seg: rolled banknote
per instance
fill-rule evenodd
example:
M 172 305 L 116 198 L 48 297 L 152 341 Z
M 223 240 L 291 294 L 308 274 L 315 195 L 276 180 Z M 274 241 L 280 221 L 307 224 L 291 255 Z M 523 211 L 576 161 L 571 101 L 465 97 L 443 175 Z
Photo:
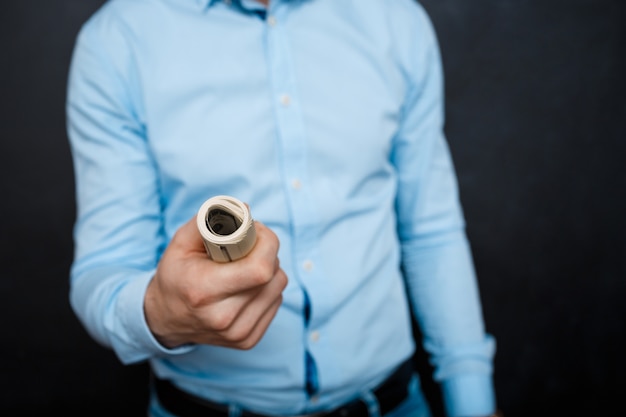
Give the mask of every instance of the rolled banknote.
M 256 241 L 256 233 L 253 220 L 248 206 L 239 200 L 231 196 L 219 195 L 208 199 L 202 205 L 197 214 L 197 226 L 203 239 L 208 256 L 213 260 L 219 262 L 228 262 L 237 260 L 247 255 L 252 249 Z

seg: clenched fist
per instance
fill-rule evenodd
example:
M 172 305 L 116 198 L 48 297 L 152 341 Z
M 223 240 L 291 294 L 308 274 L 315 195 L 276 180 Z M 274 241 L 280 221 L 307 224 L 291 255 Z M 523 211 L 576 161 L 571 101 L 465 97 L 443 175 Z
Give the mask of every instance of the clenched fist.
M 159 342 L 170 349 L 188 343 L 216 345 L 240 349 L 250 349 L 258 343 L 275 315 L 282 301 L 282 292 L 287 284 L 287 277 L 280 267 L 277 255 L 279 244 L 277 236 L 260 222 L 256 222 L 257 240 L 253 249 L 246 257 L 230 263 L 217 263 L 208 258 L 194 217 L 178 230 L 163 254 L 154 277 L 149 284 L 144 302 L 144 310 L 148 325 Z

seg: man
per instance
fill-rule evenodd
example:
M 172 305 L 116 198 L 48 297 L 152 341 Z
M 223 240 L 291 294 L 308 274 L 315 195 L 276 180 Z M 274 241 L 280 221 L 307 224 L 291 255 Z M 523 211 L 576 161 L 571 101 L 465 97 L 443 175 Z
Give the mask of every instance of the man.
M 75 164 L 77 193 L 76 254 L 72 268 L 71 303 L 79 318 L 97 341 L 113 349 L 124 364 L 148 360 L 154 373 L 150 416 L 295 416 L 429 416 L 429 411 L 410 363 L 415 348 L 411 330 L 411 309 L 420 327 L 450 416 L 487 416 L 495 411 L 491 374 L 494 340 L 485 330 L 452 162 L 443 134 L 442 74 L 435 34 L 423 9 L 411 0 L 113 0 L 106 3 L 80 31 L 73 59 L 68 90 L 68 128 Z M 227 194 L 246 202 L 257 222 L 257 242 L 249 256 L 231 263 L 216 263 L 207 258 L 195 221 L 196 211 L 208 197 Z

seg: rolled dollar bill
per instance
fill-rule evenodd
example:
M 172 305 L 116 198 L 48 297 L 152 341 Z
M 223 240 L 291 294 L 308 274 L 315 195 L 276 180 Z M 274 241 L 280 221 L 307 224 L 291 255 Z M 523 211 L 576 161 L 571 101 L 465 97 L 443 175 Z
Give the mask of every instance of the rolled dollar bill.
M 248 206 L 239 200 L 230 196 L 220 195 L 208 199 L 201 206 L 196 217 L 197 225 L 203 240 L 208 256 L 216 262 L 228 262 L 237 260 L 247 255 L 252 249 L 256 241 L 256 233 L 253 220 Z

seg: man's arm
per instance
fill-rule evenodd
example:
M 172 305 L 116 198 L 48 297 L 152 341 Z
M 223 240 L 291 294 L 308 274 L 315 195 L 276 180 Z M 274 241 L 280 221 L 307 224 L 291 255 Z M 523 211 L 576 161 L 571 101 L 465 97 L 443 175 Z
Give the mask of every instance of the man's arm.
M 407 74 L 410 79 L 401 128 L 394 147 L 393 161 L 398 171 L 399 184 L 397 203 L 399 236 L 401 241 L 403 266 L 416 318 L 424 338 L 424 345 L 435 368 L 434 378 L 441 383 L 447 413 L 451 416 L 486 416 L 496 411 L 491 372 L 495 345 L 492 337 L 485 333 L 480 301 L 471 253 L 465 233 L 463 216 L 454 169 L 444 135 L 443 82 L 440 56 L 434 31 L 424 11 L 420 8 L 412 8 L 417 22 L 409 36 L 419 40 L 419 47 L 406 54 Z
M 167 198 L 160 193 L 157 165 L 152 156 L 144 123 L 139 76 L 123 25 L 110 14 L 100 13 L 85 26 L 79 36 L 73 57 L 69 80 L 67 107 L 69 137 L 75 166 L 78 216 L 75 228 L 75 257 L 71 273 L 70 299 L 73 309 L 91 335 L 104 346 L 111 347 L 123 363 L 142 361 L 154 355 L 186 354 L 196 342 L 246 349 L 258 342 L 278 309 L 287 279 L 277 260 L 278 240 L 274 233 L 261 224 L 257 224 L 257 242 L 252 252 L 245 258 L 230 264 L 218 264 L 208 259 L 194 217 L 181 227 L 169 244 L 163 231 L 162 204 L 167 204 Z
M 165 244 L 162 226 L 158 178 L 147 140 L 140 99 L 140 93 L 131 52 L 122 27 L 110 14 L 101 10 L 83 27 L 76 42 L 68 80 L 67 111 L 68 132 L 75 169 L 77 216 L 74 232 L 75 242 L 75 256 L 71 271 L 70 299 L 73 309 L 91 336 L 105 346 L 112 348 L 123 363 L 142 361 L 152 355 L 170 353 L 154 339 L 146 324 L 143 313 L 143 295 L 155 271 L 158 258 Z

